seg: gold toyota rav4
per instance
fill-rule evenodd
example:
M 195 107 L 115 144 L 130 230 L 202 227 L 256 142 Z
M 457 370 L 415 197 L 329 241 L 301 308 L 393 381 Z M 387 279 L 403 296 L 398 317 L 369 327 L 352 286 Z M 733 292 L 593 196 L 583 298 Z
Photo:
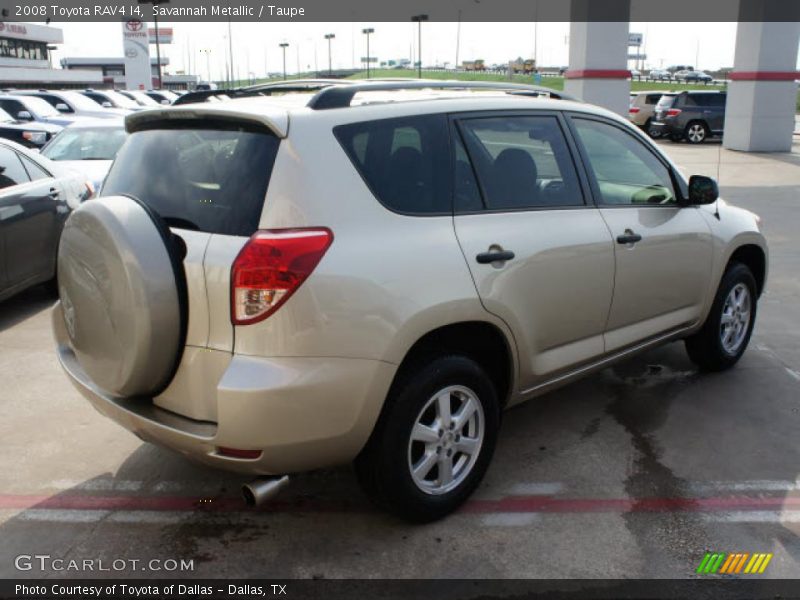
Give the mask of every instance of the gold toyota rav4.
M 503 409 L 654 346 L 681 338 L 700 369 L 720 371 L 735 365 L 747 347 L 767 273 L 767 247 L 756 215 L 719 200 L 716 182 L 700 175 L 685 180 L 666 156 L 633 125 L 603 109 L 514 84 L 384 82 L 327 86 L 317 91 L 152 109 L 125 117 L 129 135 L 107 177 L 100 198 L 83 203 L 67 220 L 58 255 L 59 302 L 52 313 L 58 356 L 71 381 L 97 410 L 143 438 L 209 465 L 257 477 L 245 490 L 252 503 L 269 496 L 292 473 L 353 461 L 364 488 L 380 504 L 413 521 L 434 520 L 452 511 L 475 490 L 491 461 Z

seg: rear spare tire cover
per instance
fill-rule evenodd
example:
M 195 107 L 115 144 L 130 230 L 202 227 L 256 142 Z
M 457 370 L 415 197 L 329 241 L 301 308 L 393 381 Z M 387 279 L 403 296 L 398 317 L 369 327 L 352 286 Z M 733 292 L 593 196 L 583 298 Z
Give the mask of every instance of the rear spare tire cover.
M 156 396 L 168 385 L 174 374 L 185 340 L 187 312 L 185 275 L 172 243 L 169 230 L 163 220 L 137 200 L 121 195 L 88 200 L 72 213 L 65 225 L 60 242 L 58 256 L 58 284 L 66 328 L 72 348 L 81 367 L 97 386 L 115 397 Z

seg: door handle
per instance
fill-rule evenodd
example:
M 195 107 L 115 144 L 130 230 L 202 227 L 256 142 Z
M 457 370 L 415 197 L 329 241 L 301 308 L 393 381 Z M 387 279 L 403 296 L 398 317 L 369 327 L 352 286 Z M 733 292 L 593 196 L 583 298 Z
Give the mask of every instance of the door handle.
M 490 264 L 496 262 L 503 262 L 514 259 L 515 255 L 513 251 L 490 251 L 488 252 L 481 253 L 476 256 L 476 261 L 480 264 Z
M 634 244 L 642 240 L 642 236 L 634 233 L 631 229 L 626 229 L 624 234 L 617 236 L 616 241 L 620 244 Z

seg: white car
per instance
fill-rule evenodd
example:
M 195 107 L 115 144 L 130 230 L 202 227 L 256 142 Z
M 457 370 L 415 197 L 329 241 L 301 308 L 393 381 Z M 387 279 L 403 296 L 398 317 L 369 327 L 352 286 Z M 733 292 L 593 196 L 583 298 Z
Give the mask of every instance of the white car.
M 102 183 L 117 153 L 127 137 L 123 121 L 119 119 L 83 119 L 66 128 L 41 150 L 41 154 L 64 168 L 81 173 L 90 181 L 97 192 L 101 189 Z
M 115 118 L 123 117 L 132 111 L 118 108 L 109 108 L 101 106 L 78 91 L 70 90 L 13 90 L 11 94 L 17 96 L 33 96 L 43 99 L 61 113 L 70 117 Z
M 354 461 L 361 485 L 378 504 L 414 521 L 430 521 L 454 511 L 479 484 L 492 458 L 503 410 L 647 349 L 683 338 L 690 358 L 705 371 L 732 368 L 746 349 L 767 275 L 767 247 L 756 215 L 719 200 L 715 181 L 699 175 L 686 180 L 665 154 L 636 127 L 610 111 L 568 99 L 551 90 L 501 83 L 409 81 L 331 85 L 315 92 L 238 99 L 134 113 L 125 119 L 129 135 L 110 170 L 100 198 L 83 204 L 66 222 L 58 257 L 59 301 L 52 314 L 59 359 L 72 383 L 98 411 L 141 437 L 208 465 L 261 477 L 244 488 L 249 502 L 260 502 L 287 482 L 288 474 Z

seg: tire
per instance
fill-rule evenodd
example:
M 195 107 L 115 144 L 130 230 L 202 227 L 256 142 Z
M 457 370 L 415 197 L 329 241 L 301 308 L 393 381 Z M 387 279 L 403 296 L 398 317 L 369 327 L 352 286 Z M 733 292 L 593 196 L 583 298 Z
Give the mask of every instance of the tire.
M 652 119 L 648 119 L 644 126 L 644 130 L 648 136 L 654 139 L 658 139 L 662 137 L 662 133 L 661 130 L 652 127 Z
M 692 121 L 686 125 L 684 132 L 684 137 L 690 144 L 699 144 L 710 138 L 710 132 L 707 125 L 701 121 Z
M 458 355 L 447 355 L 426 362 L 399 375 L 387 398 L 387 403 L 369 441 L 355 461 L 356 474 L 363 489 L 374 503 L 408 521 L 424 523 L 439 519 L 454 511 L 467 499 L 481 481 L 490 462 L 495 447 L 500 420 L 500 406 L 494 386 L 482 367 L 469 358 Z M 449 398 L 448 407 L 455 420 L 469 402 L 474 408 L 460 430 L 455 422 L 452 430 L 442 423 L 439 398 L 445 395 Z M 441 465 L 452 464 L 452 479 L 448 485 L 442 481 Z M 475 453 L 460 452 L 458 448 L 466 448 L 465 439 L 479 439 Z M 417 437 L 426 440 L 412 441 L 415 425 L 428 425 Z M 427 464 L 416 478 L 412 473 L 413 465 L 419 467 Z
M 709 314 L 701 330 L 684 341 L 689 357 L 702 371 L 720 371 L 728 369 L 736 364 L 748 345 L 755 321 L 757 309 L 757 291 L 755 279 L 749 268 L 743 264 L 734 262 L 729 265 L 722 279 Z M 746 298 L 747 316 L 742 306 L 737 312 L 735 299 Z M 732 338 L 725 337 L 732 327 L 735 331 Z M 733 321 L 727 324 L 723 324 L 723 315 L 728 322 L 733 316 Z M 735 330 L 741 323 L 742 330 Z

